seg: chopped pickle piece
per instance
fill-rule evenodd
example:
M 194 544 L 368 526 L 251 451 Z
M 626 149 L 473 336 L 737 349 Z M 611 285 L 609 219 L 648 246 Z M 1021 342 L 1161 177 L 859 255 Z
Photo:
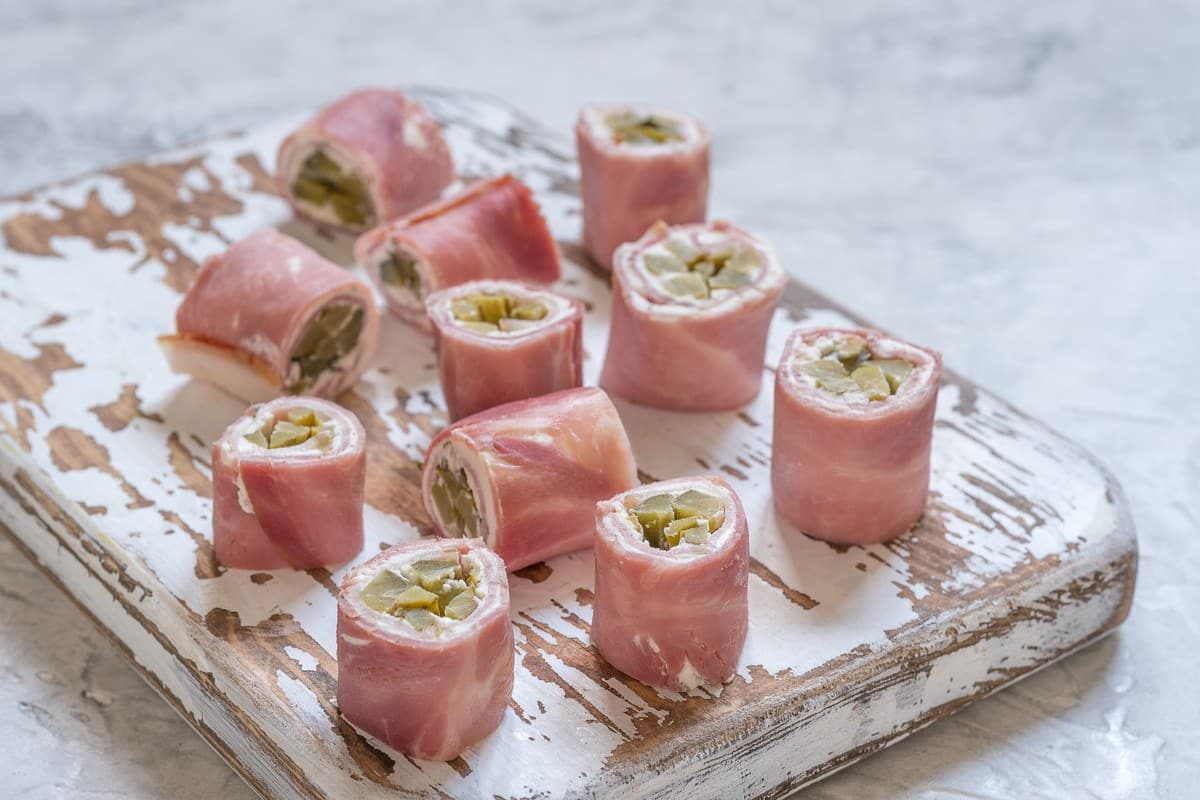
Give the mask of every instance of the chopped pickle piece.
M 421 282 L 415 259 L 397 252 L 392 252 L 380 265 L 380 279 L 384 284 L 403 287 L 419 295 Z
M 414 585 L 412 582 L 399 573 L 385 568 L 363 588 L 360 596 L 364 603 L 371 608 L 382 613 L 389 613 L 396 604 L 396 597 Z
M 435 624 L 438 616 L 428 609 L 419 608 L 417 609 L 409 609 L 403 611 L 403 618 L 411 624 L 416 630 L 421 631 Z
M 489 294 L 474 294 L 454 299 L 451 304 L 451 311 L 456 321 L 463 327 L 473 331 L 486 334 L 504 332 L 516 332 L 533 328 L 548 315 L 550 309 L 543 303 L 538 301 L 518 302 L 516 298 L 502 293 Z
M 709 249 L 698 246 L 685 235 L 676 234 L 663 240 L 660 244 L 667 252 L 651 248 L 642 256 L 646 270 L 656 276 L 661 284 L 668 292 L 681 297 L 689 296 L 698 299 L 709 299 L 712 291 L 737 289 L 753 282 L 761 264 L 761 257 L 753 248 L 741 243 L 728 241 Z
M 889 385 L 891 393 L 895 394 L 899 387 L 907 378 L 913 369 L 913 364 L 901 359 L 881 359 L 870 362 L 878 366 L 882 371 Z
M 261 430 L 257 430 L 244 436 L 245 439 L 265 449 L 269 447 L 269 441 Z
M 270 433 L 269 446 L 272 449 L 295 446 L 304 443 L 312 436 L 312 429 L 307 426 L 297 425 L 287 420 L 278 420 Z
M 865 395 L 869 402 L 878 402 L 893 396 L 912 371 L 914 365 L 902 359 L 875 359 L 863 338 L 856 335 L 846 335 L 833 340 L 828 339 L 817 341 L 816 346 L 822 358 L 794 365 L 796 370 L 815 379 L 818 388 L 839 395 L 854 393 L 859 396 Z
M 858 362 L 864 351 L 866 344 L 865 340 L 857 336 L 851 335 L 843 338 L 838 341 L 835 347 L 836 356 L 848 369 Z
M 511 310 L 510 317 L 516 319 L 530 321 L 534 321 L 544 319 L 548 313 L 547 307 L 543 303 L 536 301 L 514 305 Z
M 710 530 L 719 529 L 724 522 L 725 512 L 724 504 L 718 498 L 696 490 L 688 490 L 674 500 L 673 507 L 676 518 L 683 518 L 700 517 L 708 521 Z
M 660 278 L 662 285 L 669 293 L 679 296 L 689 296 L 699 299 L 706 299 L 709 295 L 708 286 L 703 276 L 697 273 L 688 272 L 686 273 L 671 273 Z
M 313 409 L 306 407 L 297 407 L 288 411 L 287 416 L 287 420 L 297 425 L 313 427 L 320 424 L 315 412 Z
M 309 389 L 321 374 L 335 365 L 337 361 L 349 354 L 357 347 L 364 320 L 364 312 L 361 307 L 345 303 L 334 303 L 323 308 L 311 321 L 291 355 L 291 362 L 299 373 L 288 385 L 289 393 L 301 393 Z
M 689 490 L 677 496 L 666 494 L 653 495 L 642 500 L 630 512 L 631 519 L 640 529 L 647 543 L 656 549 L 669 550 L 683 541 L 693 544 L 707 544 L 709 533 L 718 529 L 724 524 L 725 514 L 724 504 L 716 497 L 696 490 Z
M 461 620 L 466 618 L 478 607 L 479 603 L 473 591 L 469 589 L 467 589 L 455 595 L 446 605 L 443 612 L 445 617 L 456 620 Z
M 462 535 L 476 535 L 479 527 L 478 512 L 473 494 L 465 470 L 452 470 L 443 463 L 436 468 L 437 477 L 434 482 L 431 492 L 441 521 L 445 527 Z
M 620 143 L 655 144 L 673 141 L 679 141 L 683 138 L 676 123 L 670 120 L 653 114 L 647 115 L 638 114 L 630 111 L 609 114 L 605 119 L 606 124 L 611 128 L 615 142 Z
M 728 264 L 708 280 L 709 286 L 711 290 L 739 288 L 750 283 L 753 278 L 749 272 L 733 267 Z
M 688 264 L 682 259 L 672 253 L 652 252 L 647 252 L 644 258 L 646 267 L 652 274 L 659 275 L 666 273 L 688 272 Z
M 641 527 L 646 539 L 652 546 L 662 549 L 662 533 L 665 528 L 674 518 L 671 495 L 666 494 L 650 496 L 641 501 L 632 511 L 634 517 Z
M 475 300 L 483 320 L 495 324 L 501 319 L 508 316 L 511 305 L 511 298 L 502 294 L 494 294 L 490 295 L 478 295 Z
M 321 150 L 316 150 L 306 159 L 293 183 L 292 190 L 296 198 L 310 205 L 330 208 L 341 223 L 356 228 L 368 227 L 375 219 L 370 198 L 362 178 L 352 170 L 345 170 Z
M 406 609 L 415 608 L 426 608 L 436 610 L 438 599 L 437 595 L 418 585 L 413 585 L 396 595 L 394 601 L 394 607 Z
M 455 579 L 462 572 L 458 560 L 421 560 L 412 564 L 413 573 L 421 587 L 430 592 L 438 593 L 445 582 Z
M 882 400 L 891 396 L 891 390 L 886 377 L 881 368 L 875 363 L 868 362 L 857 368 L 851 375 L 851 378 L 872 401 Z

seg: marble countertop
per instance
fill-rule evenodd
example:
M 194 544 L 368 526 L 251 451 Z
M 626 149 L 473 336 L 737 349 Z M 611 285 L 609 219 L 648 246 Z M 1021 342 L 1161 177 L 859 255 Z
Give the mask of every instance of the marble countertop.
M 942 350 L 947 363 L 1087 446 L 1111 467 L 1127 490 L 1140 533 L 1140 576 L 1131 618 L 1116 635 L 801 793 L 804 798 L 1126 798 L 1191 796 L 1200 777 L 1200 686 L 1191 675 L 1200 647 L 1200 399 L 1187 380 L 1200 300 L 1200 81 L 1200 5 L 1182 0 L 1138 4 L 1077 0 L 1021 5 L 942 0 L 785 3 L 695 3 L 687 10 L 612 3 L 576 12 L 553 0 L 472 5 L 346 2 L 314 13 L 306 3 L 218 1 L 187 5 L 144 1 L 46 2 L 0 5 L 0 195 L 311 107 L 362 84 L 436 84 L 498 95 L 567 134 L 578 105 L 587 100 L 634 99 L 694 112 L 709 122 L 714 135 L 713 210 L 770 238 L 793 274 L 893 331 Z M 8 797 L 250 798 L 253 793 L 124 662 L 121 656 L 7 541 L 0 541 L 0 735 Z

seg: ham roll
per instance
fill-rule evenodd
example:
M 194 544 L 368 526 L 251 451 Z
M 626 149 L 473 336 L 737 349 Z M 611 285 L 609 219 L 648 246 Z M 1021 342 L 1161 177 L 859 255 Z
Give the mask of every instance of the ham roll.
M 617 669 L 653 687 L 679 692 L 725 682 L 733 676 L 748 631 L 748 600 L 749 538 L 747 520 L 739 498 L 726 481 L 716 476 L 674 479 L 642 486 L 597 504 L 595 512 L 595 596 L 590 638 L 602 656 Z
M 672 112 L 625 106 L 587 106 L 579 113 L 576 132 L 583 201 L 585 249 L 600 266 L 610 270 L 616 247 L 639 238 L 651 224 L 661 221 L 671 224 L 703 222 L 706 218 L 709 177 L 709 136 L 700 122 Z
M 499 405 L 582 385 L 582 305 L 577 300 L 513 281 L 473 281 L 431 294 L 427 300 L 428 313 L 435 330 L 441 385 L 451 421 Z
M 511 175 L 474 182 L 460 194 L 428 206 L 404 218 L 372 230 L 360 237 L 355 246 L 355 257 L 379 287 L 392 313 L 426 328 L 424 299 L 432 292 L 476 279 L 508 279 L 544 285 L 558 280 L 562 271 L 556 245 L 529 188 Z
M 780 516 L 809 535 L 835 543 L 865 545 L 889 540 L 908 531 L 923 514 L 928 496 L 932 432 L 941 367 L 938 353 L 870 330 L 819 328 L 795 331 L 787 341 L 776 374 L 771 474 L 775 506 Z
M 396 545 L 352 570 L 343 581 L 338 600 L 337 635 L 337 700 L 342 717 L 388 746 L 413 758 L 450 761 L 497 728 L 511 699 L 514 677 L 514 645 L 505 564 L 479 540 L 421 540 Z
M 604 392 L 595 388 L 578 388 L 498 406 L 455 423 L 434 438 L 424 460 L 421 498 L 439 536 L 478 536 L 514 570 L 565 553 L 591 546 L 594 527 L 593 513 L 596 502 L 637 485 L 638 479 L 630 444 L 615 408 Z
M 330 397 L 353 385 L 367 368 L 378 344 L 378 312 L 369 286 L 303 244 L 274 230 L 265 230 L 254 233 L 205 263 L 176 313 L 176 335 L 160 336 L 159 341 L 174 371 L 212 383 L 249 402 L 263 401 L 281 394 L 308 394 Z
M 760 390 L 768 329 L 786 278 L 770 246 L 729 223 L 715 222 L 706 225 L 654 226 L 638 241 L 619 247 L 614 260 L 611 330 L 599 384 L 613 394 L 642 405 L 688 411 L 716 411 L 736 408 L 750 402 Z
M 251 407 L 245 415 L 230 425 L 212 448 L 213 542 L 218 560 L 226 567 L 259 570 L 289 567 L 300 570 L 338 564 L 352 559 L 363 546 L 363 508 L 365 477 L 365 433 L 355 415 L 337 405 L 314 397 L 288 397 Z
M 365 89 L 354 92 L 327 107 L 285 139 L 278 152 L 276 181 L 279 193 L 290 202 L 297 213 L 316 222 L 357 232 L 400 216 L 438 197 L 455 178 L 454 164 L 440 125 L 415 101 L 392 89 Z

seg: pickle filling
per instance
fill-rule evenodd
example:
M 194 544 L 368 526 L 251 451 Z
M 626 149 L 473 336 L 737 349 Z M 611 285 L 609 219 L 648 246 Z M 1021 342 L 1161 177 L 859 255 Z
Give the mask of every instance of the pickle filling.
M 421 282 L 415 259 L 394 251 L 380 264 L 380 277 L 382 282 L 389 286 L 402 287 L 418 295 L 420 294 Z
M 265 449 L 280 449 L 300 445 L 322 434 L 322 420 L 313 409 L 306 407 L 297 407 L 289 410 L 284 417 L 270 420 L 265 424 L 252 432 L 243 436 L 245 440 Z
M 322 309 L 309 324 L 291 356 L 294 377 L 288 385 L 289 393 L 302 393 L 311 387 L 319 376 L 356 348 L 362 331 L 364 316 L 363 308 L 350 304 L 332 304 Z
M 458 324 L 467 329 L 482 333 L 516 332 L 536 327 L 549 313 L 547 306 L 539 301 L 521 301 L 506 293 L 475 293 L 453 299 L 450 310 Z
M 704 248 L 694 244 L 688 237 L 675 235 L 663 240 L 661 248 L 655 247 L 644 252 L 643 259 L 646 269 L 655 276 L 662 287 L 674 296 L 708 300 L 714 291 L 737 289 L 752 283 L 761 265 L 760 256 L 755 249 L 737 242 L 728 242 L 714 248 Z
M 456 530 L 459 536 L 478 536 L 479 514 L 473 492 L 464 469 L 453 470 L 444 463 L 436 466 L 436 473 L 431 490 L 431 494 L 441 520 L 444 526 Z
M 853 393 L 863 393 L 870 402 L 883 401 L 895 395 L 915 367 L 912 363 L 902 359 L 875 359 L 863 338 L 856 335 L 845 335 L 822 341 L 817 345 L 822 357 L 795 365 L 798 371 L 813 378 L 818 388 L 833 394 L 842 395 Z
M 374 215 L 369 195 L 361 178 L 354 171 L 346 170 L 318 148 L 305 160 L 293 184 L 292 190 L 295 197 L 312 206 L 329 208 L 344 225 L 355 227 L 368 227 L 373 221 Z
M 669 550 L 684 542 L 695 545 L 707 544 L 712 533 L 719 529 L 724 522 L 725 508 L 721 500 L 709 494 L 695 490 L 688 490 L 678 495 L 659 494 L 646 497 L 630 510 L 630 518 L 650 546 L 662 550 Z
M 645 144 L 657 144 L 684 140 L 678 123 L 664 117 L 652 114 L 640 114 L 630 111 L 623 111 L 610 114 L 605 118 L 605 122 L 612 131 L 614 142 L 618 143 Z
M 478 576 L 457 557 L 443 556 L 384 569 L 361 590 L 360 597 L 363 603 L 375 611 L 405 620 L 418 630 L 423 630 L 436 623 L 438 619 L 464 620 L 478 608 Z

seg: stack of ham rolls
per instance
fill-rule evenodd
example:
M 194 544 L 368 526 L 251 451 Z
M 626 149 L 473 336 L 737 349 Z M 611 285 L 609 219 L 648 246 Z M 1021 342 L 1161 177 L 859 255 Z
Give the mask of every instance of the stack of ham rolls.
M 296 240 L 272 230 L 256 232 L 205 263 L 177 310 L 175 332 L 159 338 L 171 367 L 253 403 L 212 446 L 213 543 L 225 568 L 250 570 L 334 568 L 356 559 L 362 549 L 367 434 L 353 414 L 331 400 L 356 385 L 380 347 L 412 347 L 413 341 L 381 342 L 376 290 L 391 313 L 414 326 L 398 336 L 432 334 L 449 424 L 430 441 L 421 470 L 421 498 L 435 536 L 395 545 L 346 572 L 337 608 L 338 705 L 344 718 L 373 739 L 412 758 L 449 760 L 480 744 L 502 723 L 513 691 L 514 660 L 507 573 L 571 552 L 595 551 L 592 644 L 617 670 L 660 690 L 683 693 L 729 681 L 736 674 L 749 627 L 750 522 L 734 487 L 718 476 L 679 477 L 641 485 L 631 443 L 614 400 L 678 412 L 730 411 L 750 403 L 760 392 L 768 333 L 786 280 L 778 258 L 766 241 L 725 221 L 707 221 L 709 138 L 702 124 L 682 114 L 633 106 L 588 106 L 576 125 L 582 180 L 584 241 L 592 260 L 612 271 L 612 318 L 599 387 L 584 387 L 584 305 L 552 286 L 562 277 L 558 249 L 530 188 L 510 174 L 478 181 L 445 196 L 455 169 L 441 126 L 417 102 L 397 91 L 370 88 L 344 97 L 301 126 L 278 150 L 277 187 L 299 215 L 321 228 L 360 233 L 353 251 L 375 288 Z M 936 352 L 866 329 L 812 328 L 792 332 L 776 370 L 771 476 L 777 516 L 806 534 L 836 543 L 866 545 L 905 534 L 925 512 L 940 361 Z

